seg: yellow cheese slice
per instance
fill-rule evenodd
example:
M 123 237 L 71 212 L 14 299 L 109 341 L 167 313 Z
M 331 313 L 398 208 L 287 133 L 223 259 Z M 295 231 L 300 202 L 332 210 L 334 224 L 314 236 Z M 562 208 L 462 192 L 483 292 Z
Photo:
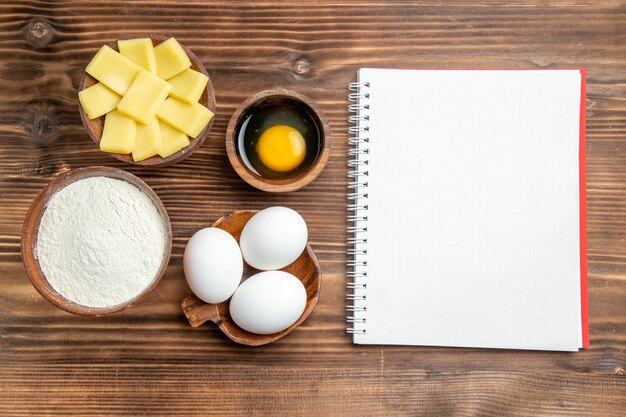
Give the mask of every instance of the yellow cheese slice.
M 190 142 L 188 136 L 183 132 L 163 122 L 159 122 L 161 134 L 161 147 L 159 151 L 159 155 L 164 158 L 169 156 L 188 146 Z
M 106 115 L 103 131 L 100 143 L 100 150 L 111 153 L 128 154 L 133 150 L 137 128 L 136 122 L 132 119 L 125 116 L 117 110 L 113 110 Z
M 174 98 L 170 97 L 162 104 L 156 114 L 161 120 L 182 131 L 193 138 L 197 137 L 213 117 L 214 115 L 210 110 L 198 103 L 188 104 Z
M 157 75 L 166 80 L 182 72 L 191 66 L 191 62 L 187 54 L 181 45 L 177 42 L 175 38 L 171 38 L 162 42 L 156 46 L 154 48 L 157 66 Z
M 117 105 L 122 97 L 101 83 L 97 83 L 79 92 L 78 94 L 80 103 L 88 118 L 93 119 L 97 118 L 116 108 Z
M 153 117 L 149 124 L 137 124 L 137 130 L 136 137 L 132 153 L 133 160 L 137 162 L 147 159 L 158 154 L 161 149 L 161 130 L 159 124 L 160 123 L 156 117 Z
M 86 68 L 86 72 L 118 94 L 123 95 L 127 91 L 141 67 L 108 46 L 104 45 L 96 54 Z
M 169 95 L 190 104 L 198 102 L 208 82 L 208 76 L 189 68 L 181 73 L 169 79 L 167 82 L 172 85 L 172 89 Z
M 156 76 L 144 70 L 142 70 L 137 76 L 119 103 L 117 109 L 128 116 L 142 123 L 146 124 L 150 122 L 167 97 L 172 87 L 167 82 Z
M 117 42 L 118 48 L 120 53 L 153 74 L 156 74 L 156 60 L 153 45 L 151 39 L 147 38 L 136 38 L 138 39 L 120 40 Z

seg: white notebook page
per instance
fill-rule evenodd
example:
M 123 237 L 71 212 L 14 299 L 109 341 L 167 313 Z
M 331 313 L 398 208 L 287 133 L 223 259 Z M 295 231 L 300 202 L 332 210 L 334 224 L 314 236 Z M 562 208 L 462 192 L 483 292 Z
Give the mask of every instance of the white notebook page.
M 360 69 L 359 82 L 369 82 L 369 184 L 367 246 L 366 334 L 354 334 L 354 343 L 485 347 L 576 351 L 582 345 L 579 234 L 579 130 L 581 75 L 579 70 L 396 70 Z

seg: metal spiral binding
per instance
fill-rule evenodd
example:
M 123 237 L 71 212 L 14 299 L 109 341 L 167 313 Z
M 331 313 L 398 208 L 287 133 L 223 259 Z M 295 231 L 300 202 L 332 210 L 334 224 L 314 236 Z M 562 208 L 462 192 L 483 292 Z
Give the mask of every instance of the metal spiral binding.
M 348 227 L 348 232 L 350 233 L 365 232 L 367 231 L 367 227 L 363 226 L 352 226 Z
M 350 211 L 356 211 L 367 210 L 368 208 L 369 207 L 365 204 L 350 204 L 348 205 L 347 206 L 347 210 Z
M 367 176 L 369 175 L 369 171 L 349 171 L 347 175 L 350 178 L 357 178 L 363 176 Z
M 367 239 L 366 238 L 362 238 L 352 237 L 347 239 L 347 244 L 352 245 L 362 244 L 366 244 L 367 243 Z
M 369 120 L 369 115 L 364 115 L 354 114 L 349 116 L 349 122 L 352 123 L 356 123 L 363 120 Z
M 355 189 L 360 187 L 363 186 L 367 187 L 368 185 L 368 183 L 366 182 L 354 181 L 348 183 L 347 188 L 351 189 Z M 352 221 L 354 221 L 353 219 Z
M 348 222 L 365 222 L 368 220 L 368 216 L 353 215 L 349 215 L 348 218 Z M 349 249 L 349 251 L 352 250 L 354 249 Z
M 350 146 L 354 146 L 363 143 L 369 143 L 369 138 L 365 137 L 361 138 L 362 137 L 353 137 L 355 138 L 350 138 L 348 139 L 348 143 Z
M 349 149 L 348 154 L 349 177 L 347 199 L 348 222 L 351 224 L 347 229 L 349 236 L 347 240 L 348 248 L 347 252 L 348 258 L 347 265 L 348 269 L 347 277 L 352 281 L 346 284 L 347 292 L 346 298 L 348 301 L 346 322 L 350 324 L 346 331 L 351 334 L 366 334 L 366 314 L 367 262 L 367 239 L 368 181 L 369 149 L 370 141 L 369 137 L 370 107 L 367 101 L 370 96 L 370 83 L 355 82 L 348 85 L 349 92 L 348 99 L 350 103 L 348 107 L 350 114 L 348 120 L 351 125 L 348 130 L 350 136 L 348 140 Z
M 367 254 L 367 250 L 365 249 L 354 249 L 352 248 L 347 250 L 347 254 L 350 256 L 359 255 L 365 255 Z M 346 285 L 351 285 L 354 283 L 349 283 Z
M 364 323 L 366 322 L 366 318 L 365 317 L 361 317 L 347 316 L 346 321 L 349 323 Z
M 349 112 L 354 113 L 356 113 L 362 110 L 370 109 L 369 108 L 369 104 L 351 104 L 348 106 Z
M 348 151 L 348 155 L 351 156 L 361 155 L 365 154 L 369 154 L 369 149 L 351 149 Z
M 362 83 L 358 82 L 352 82 L 354 83 L 350 83 L 348 87 L 349 91 L 358 92 L 363 88 L 365 87 L 369 88 L 371 83 L 367 82 Z
M 355 135 L 361 132 L 367 132 L 369 131 L 369 127 L 365 126 L 366 127 L 362 127 L 357 125 L 358 126 L 353 126 L 349 127 L 348 132 L 351 134 L 355 134 Z
M 352 193 L 348 193 L 347 197 L 348 199 L 367 198 L 368 196 L 369 195 L 365 192 L 356 192 Z
M 364 160 L 349 160 L 348 162 L 348 166 L 351 167 L 364 166 L 368 165 L 368 162 L 370 161 Z

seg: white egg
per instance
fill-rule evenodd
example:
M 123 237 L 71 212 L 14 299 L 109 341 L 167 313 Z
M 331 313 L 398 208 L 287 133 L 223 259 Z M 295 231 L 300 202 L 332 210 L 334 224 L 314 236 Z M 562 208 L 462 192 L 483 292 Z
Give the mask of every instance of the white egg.
M 259 334 L 272 334 L 286 329 L 298 320 L 305 309 L 307 298 L 305 287 L 300 280 L 291 274 L 283 271 L 266 271 L 257 274 L 244 281 L 239 287 L 230 301 L 230 314 L 234 322 L 240 327 L 248 331 Z
M 185 249 L 183 263 L 185 277 L 191 289 L 197 297 L 208 303 L 220 303 L 230 298 L 237 288 L 242 279 L 243 267 L 243 261 L 240 249 L 234 237 L 224 230 L 217 228 L 204 228 L 195 233 L 188 242 Z
M 277 206 L 264 209 L 255 214 L 246 224 L 241 234 L 240 241 L 241 250 L 244 260 L 252 267 L 262 270 L 275 270 L 280 269 L 290 264 L 300 256 L 305 248 L 308 237 L 307 225 L 301 215 L 291 208 Z

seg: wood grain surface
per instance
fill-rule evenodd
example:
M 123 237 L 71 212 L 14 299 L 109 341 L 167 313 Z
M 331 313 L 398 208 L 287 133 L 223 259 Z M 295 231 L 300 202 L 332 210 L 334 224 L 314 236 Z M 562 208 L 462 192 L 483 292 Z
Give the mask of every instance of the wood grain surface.
M 497 1 L 402 2 L 333 0 L 304 2 L 156 1 L 79 1 L 7 0 L 0 2 L 0 416 L 135 416 L 139 415 L 232 416 L 479 416 L 617 416 L 626 414 L 626 4 L 622 1 L 595 2 Z M 579 353 L 404 347 L 355 346 L 344 332 L 346 224 L 347 86 L 361 66 L 392 67 L 586 67 L 588 71 L 587 121 L 590 348 Z M 135 307 L 112 316 L 91 319 L 70 315 L 49 305 L 32 287 L 20 260 L 20 229 L 33 197 L 53 178 L 71 168 L 105 164 L 127 170 L 145 180 L 161 198 L 171 217 L 174 241 L 171 263 L 157 289 Z M 188 292 L 181 267 L 184 244 L 194 231 L 235 210 L 258 209 L 281 203 L 301 212 L 309 225 L 310 243 L 322 264 L 323 284 L 317 309 L 301 327 L 277 343 L 257 348 L 235 345 L 213 326 L 191 329 L 179 305 Z M 218 104 L 214 126 L 202 147 L 183 162 L 161 169 L 137 169 L 100 152 L 86 134 L 78 115 L 77 88 L 87 61 L 102 44 L 131 33 L 157 33 L 175 36 L 201 58 L 214 84 Z M 228 119 L 240 103 L 255 92 L 277 87 L 298 91 L 319 102 L 331 123 L 334 145 L 328 166 L 316 181 L 298 192 L 281 195 L 266 194 L 245 184 L 230 167 L 223 144 Z

